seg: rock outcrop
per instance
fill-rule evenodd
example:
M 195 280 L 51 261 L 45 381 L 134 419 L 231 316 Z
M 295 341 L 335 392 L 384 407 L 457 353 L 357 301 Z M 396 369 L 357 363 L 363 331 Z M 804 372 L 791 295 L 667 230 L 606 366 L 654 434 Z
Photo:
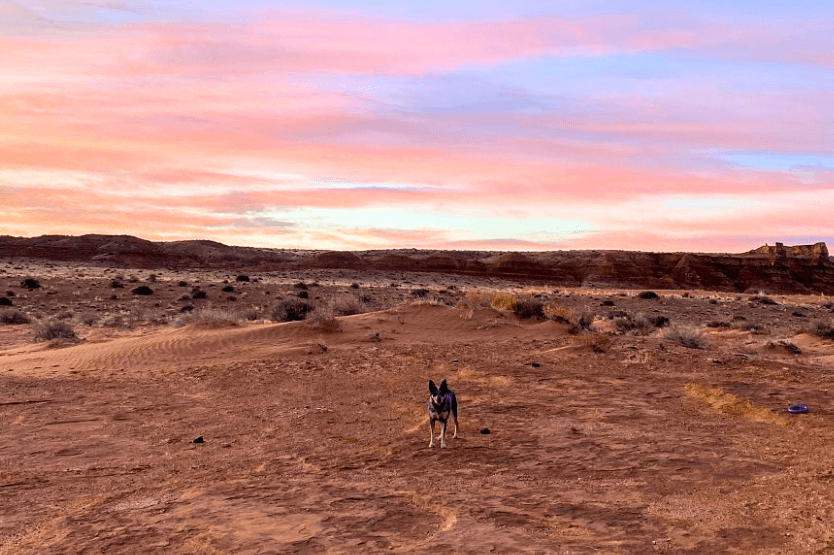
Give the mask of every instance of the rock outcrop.
M 346 252 L 340 251 L 308 251 L 227 246 L 213 241 L 153 242 L 130 236 L 85 235 L 80 237 L 44 236 L 33 238 L 0 236 L 0 257 L 42 259 L 118 267 L 184 269 L 193 268 L 263 271 L 322 268 L 367 271 L 431 272 L 492 277 L 569 286 L 674 289 L 700 289 L 741 292 L 762 290 L 772 293 L 815 293 L 834 294 L 834 263 L 825 244 L 786 246 L 780 243 L 739 254 L 659 253 L 612 251 L 498 252 L 488 251 L 444 251 L 408 249 Z

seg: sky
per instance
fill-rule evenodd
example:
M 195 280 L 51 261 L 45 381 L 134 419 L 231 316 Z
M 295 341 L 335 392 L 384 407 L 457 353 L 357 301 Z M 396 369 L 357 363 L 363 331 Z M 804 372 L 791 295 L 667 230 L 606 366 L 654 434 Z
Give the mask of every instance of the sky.
M 834 240 L 834 5 L 827 1 L 779 0 L 601 1 L 324 0 L 279 2 L 260 0 L 177 0 L 0 0 L 0 234 L 22 236 L 49 234 L 129 234 L 153 240 L 210 239 L 234 245 L 286 248 L 356 250 L 394 248 L 501 250 L 604 249 L 741 253 L 767 243 L 803 244 Z

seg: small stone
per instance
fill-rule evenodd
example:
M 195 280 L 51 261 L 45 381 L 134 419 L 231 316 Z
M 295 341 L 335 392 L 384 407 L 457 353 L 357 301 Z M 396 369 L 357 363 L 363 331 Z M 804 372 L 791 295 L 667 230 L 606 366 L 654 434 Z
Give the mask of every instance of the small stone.
M 531 367 L 536 368 L 537 368 L 541 367 L 541 363 L 537 362 L 534 362 L 530 363 Z
M 487 435 L 491 433 L 491 432 L 489 428 L 482 428 L 480 431 L 481 434 Z
M 204 443 L 204 439 L 203 436 L 198 436 L 191 442 L 196 444 L 200 444 Z

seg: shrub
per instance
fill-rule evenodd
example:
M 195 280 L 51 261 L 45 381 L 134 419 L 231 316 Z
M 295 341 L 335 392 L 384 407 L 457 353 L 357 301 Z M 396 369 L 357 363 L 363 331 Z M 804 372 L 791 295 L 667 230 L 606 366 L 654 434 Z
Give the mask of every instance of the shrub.
M 178 299 L 179 302 L 187 302 L 192 300 L 192 299 L 191 295 L 187 294 L 182 294 Z
M 157 281 L 158 277 L 157 275 L 152 273 L 148 277 L 148 281 L 154 283 Z
M 372 302 L 373 299 L 371 295 L 366 293 L 360 293 L 357 298 L 360 303 L 368 303 Z
M 193 288 L 191 294 L 191 298 L 194 300 L 203 299 L 207 299 L 207 293 L 198 287 L 194 287 L 196 288 Z
M 135 288 L 131 291 L 135 295 L 142 295 L 144 296 L 151 295 L 155 292 L 149 287 L 144 285 Z
M 29 324 L 30 318 L 24 313 L 20 311 L 16 310 L 5 310 L 2 312 L 0 312 L 0 323 L 11 325 Z
M 31 290 L 37 289 L 41 287 L 41 285 L 37 279 L 31 278 L 27 278 L 21 281 L 21 287 Z
M 78 317 L 79 322 L 83 324 L 88 326 L 92 326 L 98 321 L 99 317 L 97 313 L 92 311 L 86 311 L 81 313 Z
M 34 327 L 33 340 L 37 342 L 41 341 L 64 340 L 68 340 L 72 341 L 77 340 L 77 336 L 72 326 L 63 321 L 49 321 L 47 322 L 39 323 Z
M 412 289 L 410 293 L 413 297 L 419 298 L 423 298 L 427 297 L 430 291 L 428 289 L 422 288 L 418 288 L 416 289 Z
M 675 342 L 687 348 L 694 349 L 705 349 L 708 344 L 702 332 L 697 328 L 689 326 L 671 326 L 664 331 L 664 336 L 667 340 Z
M 543 313 L 550 319 L 560 323 L 571 324 L 578 318 L 578 314 L 569 308 L 556 304 L 549 304 L 543 307 Z
M 334 306 L 334 311 L 336 315 L 341 316 L 347 316 L 359 314 L 363 312 L 360 301 L 350 300 L 345 300 L 341 301 Z
M 751 322 L 743 321 L 739 321 L 732 326 L 736 329 L 739 329 L 743 331 L 749 331 L 757 335 L 767 334 L 769 331 L 767 327 L 763 325 Z
M 250 282 L 250 277 L 247 275 L 245 275 L 241 274 L 236 277 L 236 281 L 241 282 Z
M 308 289 L 308 285 L 306 283 L 302 282 L 298 282 L 294 284 L 293 287 L 298 288 L 296 289 L 307 290 Z
M 322 333 L 336 333 L 341 331 L 341 324 L 337 319 L 333 311 L 329 309 L 324 309 L 326 310 L 317 311 L 310 317 L 309 321 L 312 329 Z
M 13 303 L 9 298 L 5 297 L 0 297 L 0 306 L 11 306 L 14 304 Z
M 567 331 L 572 334 L 578 334 L 582 332 L 590 332 L 596 316 L 592 313 L 583 313 L 576 318 L 572 323 L 572 327 Z
M 729 329 L 733 326 L 730 322 L 722 321 L 711 321 L 706 324 L 706 327 L 711 328 Z
M 220 290 L 223 292 L 229 293 L 234 292 L 234 287 L 230 285 L 228 285 L 224 287 Z
M 753 302 L 757 302 L 764 305 L 777 305 L 778 303 L 772 298 L 768 296 L 762 294 L 758 294 L 751 297 L 750 300 Z
M 638 298 L 643 299 L 657 299 L 659 298 L 658 294 L 652 291 L 643 291 L 637 295 Z
M 645 315 L 639 315 L 633 318 L 629 316 L 615 318 L 613 321 L 615 329 L 618 333 L 624 334 L 630 332 L 636 335 L 647 335 L 652 333 L 656 327 Z
M 271 315 L 272 319 L 277 322 L 297 321 L 304 320 L 308 314 L 314 310 L 314 306 L 308 302 L 302 300 L 298 298 L 289 298 L 282 301 L 273 308 Z
M 124 284 L 118 279 L 113 279 L 110 284 L 111 289 L 112 288 L 124 288 Z
M 490 307 L 491 297 L 488 293 L 474 290 L 469 290 L 471 291 L 466 291 L 465 296 L 466 301 L 474 308 L 485 308 Z
M 179 280 L 177 285 L 180 287 L 187 287 L 188 285 L 189 284 L 185 281 L 183 280 Z
M 544 306 L 542 302 L 532 298 L 524 298 L 516 301 L 513 310 L 516 316 L 522 319 L 526 319 L 536 317 L 544 317 Z
M 491 298 L 490 305 L 494 308 L 500 310 L 514 310 L 516 299 L 513 295 L 507 293 L 495 292 Z
M 601 306 L 615 306 L 615 302 L 612 300 L 608 299 L 601 301 Z
M 10 298 L 15 296 L 15 292 L 11 290 L 7 290 L 6 292 L 6 296 Z
M 661 315 L 649 315 L 647 318 L 650 323 L 654 326 L 658 328 L 662 328 L 667 326 L 670 324 L 670 320 L 668 317 Z
M 303 299 L 305 299 L 309 298 L 309 294 L 307 290 L 302 290 L 297 293 L 297 297 Z
M 179 311 L 182 313 L 186 313 L 195 310 L 195 306 L 190 304 L 188 304 L 182 306 Z
M 350 288 L 355 289 L 359 289 L 360 287 L 360 285 L 359 284 L 354 282 L 350 286 Z
M 834 340 L 834 323 L 828 322 L 819 321 L 815 322 L 811 329 L 811 333 L 821 338 L 825 339 Z

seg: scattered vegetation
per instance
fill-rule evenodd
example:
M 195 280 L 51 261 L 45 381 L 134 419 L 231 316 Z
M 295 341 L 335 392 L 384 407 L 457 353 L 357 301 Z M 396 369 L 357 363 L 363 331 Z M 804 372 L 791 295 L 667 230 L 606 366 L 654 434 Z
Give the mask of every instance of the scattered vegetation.
M 10 325 L 18 325 L 30 323 L 30 318 L 24 313 L 18 310 L 11 309 L 13 310 L 5 310 L 0 313 L 0 323 Z
M 33 338 L 34 342 L 59 340 L 76 341 L 78 338 L 72 326 L 64 321 L 48 321 L 37 323 L 33 328 Z
M 823 339 L 834 340 L 834 322 L 817 321 L 812 325 L 810 332 L 815 335 Z
M 542 302 L 532 297 L 527 297 L 516 300 L 513 309 L 516 316 L 522 319 L 537 318 L 544 317 L 544 306 Z
M 697 328 L 691 326 L 675 325 L 665 329 L 664 338 L 677 343 L 687 348 L 694 349 L 706 349 L 708 344 L 702 331 Z
M 31 291 L 36 289 L 41 288 L 41 284 L 37 279 L 33 278 L 27 278 L 21 281 L 21 287 L 25 288 Z
M 778 303 L 772 298 L 761 293 L 753 296 L 749 299 L 753 302 L 756 302 L 763 305 L 777 305 Z
M 314 306 L 310 303 L 301 299 L 291 297 L 280 302 L 273 308 L 271 314 L 272 320 L 277 322 L 300 321 L 305 319 L 309 313 L 314 310 Z
M 336 333 L 341 331 L 341 325 L 332 309 L 325 309 L 315 311 L 308 320 L 312 329 L 322 333 Z

